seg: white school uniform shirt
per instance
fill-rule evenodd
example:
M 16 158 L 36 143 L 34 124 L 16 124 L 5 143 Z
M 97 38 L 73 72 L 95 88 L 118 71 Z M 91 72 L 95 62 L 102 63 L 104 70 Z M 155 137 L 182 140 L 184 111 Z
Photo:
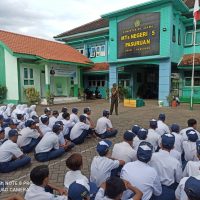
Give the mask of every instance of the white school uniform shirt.
M 86 124 L 91 125 L 90 121 L 88 120 L 89 116 L 87 114 L 83 114 L 85 117 L 86 115 Z
M 8 136 L 8 132 L 12 129 L 10 127 L 6 127 L 5 130 L 5 139 L 6 139 L 10 138 Z
M 46 125 L 42 123 L 40 125 L 39 123 L 39 128 L 43 135 L 44 135 L 48 132 L 51 132 L 53 130 L 51 128 Z
M 120 177 L 128 181 L 133 185 L 139 189 L 143 192 L 142 200 L 149 200 L 153 194 L 157 196 L 159 196 L 162 192 L 162 188 L 160 182 L 159 177 L 155 169 L 150 166 L 146 163 L 145 163 L 138 160 L 133 162 L 128 163 L 122 168 L 121 175 Z M 127 190 L 123 195 L 122 200 L 125 200 L 133 193 L 129 190 Z
M 157 133 L 161 136 L 165 133 L 170 133 L 170 129 L 169 128 L 163 121 L 159 120 L 157 122 L 157 130 L 156 128 Z
M 59 144 L 61 145 L 65 145 L 66 141 L 65 143 L 65 139 L 64 136 L 63 131 L 61 131 L 58 136 L 59 140 Z
M 136 136 L 133 141 L 133 147 L 136 152 L 137 152 L 139 146 L 141 142 L 145 141 L 147 140 L 141 140 L 137 137 L 139 136 Z
M 68 200 L 68 197 L 63 195 L 64 196 L 60 196 L 53 194 L 50 193 L 45 191 L 44 187 L 38 186 L 34 184 L 31 184 L 27 191 L 26 192 L 25 196 L 25 200 Z
M 185 186 L 185 184 L 187 180 L 189 177 L 185 177 L 182 179 L 181 180 L 175 192 L 176 199 L 181 200 L 189 200 L 184 190 Z M 195 176 L 196 179 L 200 180 L 200 174 L 199 176 Z
M 39 132 L 35 129 L 31 129 L 30 127 L 25 127 L 27 128 L 22 129 L 20 132 L 21 135 L 18 136 L 17 143 L 20 146 L 18 147 L 23 147 L 29 144 L 30 144 L 30 143 L 32 139 L 36 139 L 40 136 Z
M 159 140 L 160 136 L 155 130 L 150 128 L 149 130 L 148 128 L 148 133 L 146 141 L 150 143 L 151 143 L 154 148 L 154 151 L 158 148 L 159 144 Z
M 107 180 L 107 178 L 109 178 L 111 174 L 111 170 L 112 170 L 119 167 L 119 161 L 117 160 L 113 160 L 108 158 L 104 156 L 95 156 L 92 161 L 91 166 L 90 181 L 96 184 L 97 187 L 100 187 L 101 184 Z
M 70 120 L 67 120 L 63 119 L 62 121 L 64 125 L 63 129 L 63 133 L 64 135 L 68 135 L 69 133 L 69 129 L 73 127 L 75 124 L 75 123 Z
M 13 156 L 16 156 L 14 157 L 18 158 L 23 155 L 23 153 L 20 149 L 18 145 L 10 140 L 8 140 L 4 142 L 0 147 L 0 162 L 7 162 L 12 160 Z
M 79 118 L 78 115 L 77 115 L 73 113 L 71 113 L 70 116 L 70 120 L 75 123 L 75 124 L 79 122 Z
M 57 120 L 59 119 L 54 116 L 52 116 L 49 118 L 49 122 L 48 126 L 52 129 L 54 124 L 55 124 L 55 122 L 59 121 Z
M 174 149 L 173 148 L 170 152 L 170 156 L 171 156 L 177 159 L 180 163 L 182 165 L 181 153 Z
M 185 160 L 188 161 L 198 161 L 199 159 L 197 157 L 196 142 L 187 141 L 183 141 L 183 150 L 185 154 L 184 155 Z
M 84 130 L 89 130 L 90 126 L 82 122 L 79 122 L 75 124 L 71 130 L 70 137 L 71 140 L 73 140 L 77 138 L 81 135 Z
M 200 161 L 189 161 L 186 166 L 183 172 L 183 177 L 192 176 L 196 176 L 200 175 Z
M 182 170 L 180 162 L 176 159 L 170 155 L 170 153 L 166 151 L 161 149 L 159 152 L 153 154 L 150 163 L 149 161 L 149 165 L 153 167 L 157 172 L 160 179 L 162 185 L 169 186 L 176 182 L 179 183 L 182 177 Z
M 175 140 L 174 149 L 178 151 L 182 154 L 183 152 L 183 145 L 182 147 L 183 143 L 183 136 L 182 135 L 175 132 L 173 132 L 171 133 L 175 136 Z
M 123 142 L 115 144 L 112 151 L 112 158 L 114 158 L 120 160 L 124 160 L 125 162 L 126 163 L 131 162 L 137 160 L 137 155 L 136 155 L 137 153 L 127 142 L 123 141 Z
M 104 117 L 99 118 L 97 121 L 96 128 L 95 129 L 98 134 L 102 134 L 106 132 L 107 130 L 107 128 L 113 128 L 112 124 L 110 120 L 111 119 L 107 119 L 109 118 L 102 116 Z
M 51 132 L 47 132 L 42 138 L 38 144 L 37 145 L 35 149 L 36 154 L 46 152 L 52 151 L 50 150 L 54 149 L 59 149 L 59 140 L 58 135 L 55 134 L 57 133 Z
M 17 120 L 19 124 L 17 127 L 17 129 L 22 130 L 24 127 L 25 129 L 25 121 Z
M 73 171 L 71 170 L 67 172 L 65 176 L 64 183 L 65 188 L 66 188 L 68 189 L 71 184 L 77 180 L 83 180 L 89 184 L 89 181 L 87 177 L 82 174 L 80 170 Z
M 63 112 L 59 113 L 59 116 L 57 117 L 58 121 L 62 121 L 63 119 L 62 114 L 63 116 Z
M 184 141 L 187 141 L 188 139 L 186 132 L 188 130 L 193 130 L 197 133 L 199 140 L 200 138 L 200 134 L 197 130 L 192 127 L 188 127 L 183 129 L 180 131 L 180 133 L 182 136 Z

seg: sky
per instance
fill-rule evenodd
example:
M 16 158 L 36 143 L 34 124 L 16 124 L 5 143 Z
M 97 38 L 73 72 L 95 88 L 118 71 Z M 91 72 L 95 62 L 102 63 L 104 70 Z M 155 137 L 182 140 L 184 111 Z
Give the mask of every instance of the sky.
M 46 39 L 53 40 L 53 36 L 55 36 L 66 31 L 74 28 L 94 20 L 98 19 L 103 14 L 107 13 L 145 2 L 150 1 L 150 0 L 89 0 L 0 0 L 0 29 L 4 30 Z

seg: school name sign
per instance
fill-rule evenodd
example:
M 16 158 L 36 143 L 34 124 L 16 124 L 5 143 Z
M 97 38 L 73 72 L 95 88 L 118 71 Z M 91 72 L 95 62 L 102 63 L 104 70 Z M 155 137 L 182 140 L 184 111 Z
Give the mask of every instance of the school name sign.
M 139 14 L 131 17 L 122 21 L 118 23 L 118 59 L 124 58 L 139 57 L 146 56 L 159 55 L 160 53 L 160 14 L 161 13 L 157 12 L 155 13 Z

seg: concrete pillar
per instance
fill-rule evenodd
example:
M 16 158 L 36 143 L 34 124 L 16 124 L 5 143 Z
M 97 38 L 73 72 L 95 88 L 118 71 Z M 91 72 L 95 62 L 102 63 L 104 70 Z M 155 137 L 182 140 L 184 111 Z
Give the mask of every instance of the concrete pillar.
M 164 106 L 169 106 L 167 99 L 167 97 L 170 93 L 171 85 L 171 61 L 170 59 L 166 59 L 168 60 L 161 61 L 159 65 L 159 101 L 163 101 L 164 102 Z
M 48 93 L 46 92 L 50 91 L 50 72 L 49 68 L 47 64 L 45 64 L 45 92 Z
M 109 70 L 109 88 L 111 89 L 113 84 L 115 83 L 118 84 L 118 73 L 117 66 L 115 65 L 110 65 Z

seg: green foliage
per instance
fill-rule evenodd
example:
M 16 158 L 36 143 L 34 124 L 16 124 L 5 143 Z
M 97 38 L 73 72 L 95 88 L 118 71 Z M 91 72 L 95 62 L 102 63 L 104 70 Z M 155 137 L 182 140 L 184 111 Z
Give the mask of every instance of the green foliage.
M 7 90 L 6 86 L 1 86 L 0 84 L 0 103 L 3 103 L 3 100 L 7 99 L 6 98 Z
M 54 94 L 49 91 L 46 93 L 46 99 L 48 104 L 50 105 L 54 104 Z
M 24 89 L 24 93 L 28 102 L 29 105 L 34 104 L 39 104 L 41 100 L 40 97 L 39 92 L 33 87 L 29 88 Z
M 131 98 L 131 94 L 128 88 L 127 88 L 120 86 L 119 87 L 119 96 L 120 100 L 124 101 L 122 100 L 126 99 L 130 99 Z

